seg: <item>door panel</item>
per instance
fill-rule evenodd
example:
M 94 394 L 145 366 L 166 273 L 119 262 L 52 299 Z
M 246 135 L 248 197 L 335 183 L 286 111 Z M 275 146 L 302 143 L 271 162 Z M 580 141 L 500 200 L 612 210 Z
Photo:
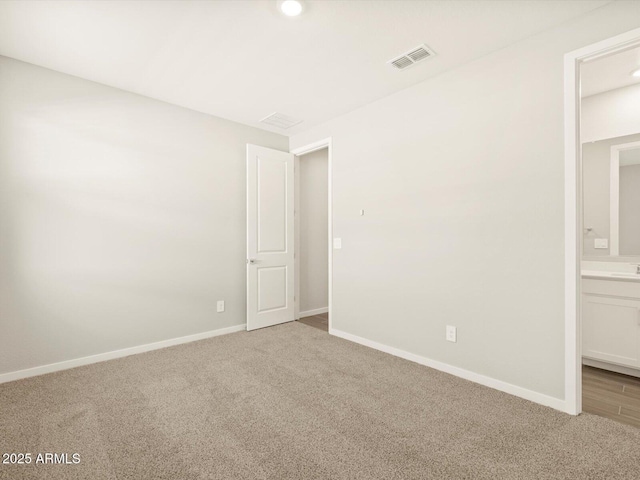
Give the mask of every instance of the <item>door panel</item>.
M 257 175 L 258 217 L 258 253 L 284 253 L 287 249 L 287 233 L 286 229 L 287 213 L 287 162 L 282 159 L 257 155 L 258 169 Z
M 286 292 L 287 292 L 287 267 L 258 267 L 258 313 L 281 308 L 286 308 L 287 304 Z
M 294 156 L 288 153 L 252 145 L 247 145 L 247 331 L 294 320 L 294 253 L 293 249 L 294 219 Z

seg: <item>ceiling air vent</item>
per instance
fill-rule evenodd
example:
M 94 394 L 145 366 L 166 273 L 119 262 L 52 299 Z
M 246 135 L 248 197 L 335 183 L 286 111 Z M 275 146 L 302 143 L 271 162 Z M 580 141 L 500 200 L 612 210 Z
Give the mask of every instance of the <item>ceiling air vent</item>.
M 398 69 L 404 69 L 409 67 L 418 62 L 435 55 L 435 54 L 430 48 L 423 44 L 414 48 L 408 52 L 388 62 L 390 64 L 394 67 Z
M 405 56 L 403 56 L 391 61 L 392 65 L 399 69 L 402 69 L 407 67 L 413 65 L 413 61 L 409 58 Z
M 298 124 L 303 121 L 295 118 L 278 112 L 275 112 L 260 120 L 260 123 L 262 123 L 277 127 L 283 129 L 287 129 Z

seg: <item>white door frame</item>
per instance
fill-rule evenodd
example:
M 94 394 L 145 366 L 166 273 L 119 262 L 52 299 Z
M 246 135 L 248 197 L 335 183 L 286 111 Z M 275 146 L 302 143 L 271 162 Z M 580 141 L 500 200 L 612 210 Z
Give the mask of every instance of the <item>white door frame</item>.
M 328 167 L 327 171 L 328 179 L 328 267 L 328 311 L 329 315 L 328 326 L 329 333 L 332 333 L 332 325 L 333 313 L 332 309 L 333 287 L 332 274 L 333 256 L 332 239 L 333 235 L 332 192 L 332 139 L 329 137 L 289 151 L 296 156 L 296 169 L 295 176 L 297 189 L 299 176 L 299 160 L 297 157 L 317 151 L 326 148 L 328 153 Z M 296 244 L 295 249 L 296 253 L 295 274 L 295 318 L 299 320 L 300 281 L 299 268 L 299 247 L 298 243 L 299 235 L 299 218 L 296 212 L 295 220 Z M 299 193 L 296 189 L 295 195 L 296 211 L 299 212 Z
M 579 68 L 581 63 L 635 47 L 640 46 L 640 28 L 638 28 L 568 53 L 564 56 L 564 123 L 565 157 L 565 412 L 575 415 L 582 412 L 582 379 L 581 368 L 582 360 L 580 299 L 581 295 L 580 257 L 583 243 L 582 191 L 580 125 L 580 83 Z

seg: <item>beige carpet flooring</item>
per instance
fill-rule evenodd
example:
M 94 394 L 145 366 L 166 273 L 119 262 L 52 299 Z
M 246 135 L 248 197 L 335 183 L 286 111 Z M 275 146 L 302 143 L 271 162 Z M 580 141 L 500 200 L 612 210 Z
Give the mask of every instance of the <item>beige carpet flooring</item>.
M 0 386 L 0 452 L 33 452 L 80 453 L 79 465 L 0 465 L 1 479 L 151 479 L 155 480 L 226 479 L 640 479 L 640 429 L 588 414 L 576 418 L 331 336 L 319 330 L 296 322 L 252 332 L 243 332 L 6 384 Z

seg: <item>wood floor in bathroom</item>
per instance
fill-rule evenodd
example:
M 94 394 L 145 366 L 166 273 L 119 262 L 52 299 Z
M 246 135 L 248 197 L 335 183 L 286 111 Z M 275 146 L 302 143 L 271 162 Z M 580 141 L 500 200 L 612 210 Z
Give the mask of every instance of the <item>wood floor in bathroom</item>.
M 613 420 L 640 428 L 640 378 L 634 377 L 583 365 L 582 373 L 583 377 L 583 411 L 613 419 Z
M 328 313 L 323 313 L 325 314 L 321 314 L 308 317 L 300 318 L 299 322 L 309 326 L 328 332 Z

